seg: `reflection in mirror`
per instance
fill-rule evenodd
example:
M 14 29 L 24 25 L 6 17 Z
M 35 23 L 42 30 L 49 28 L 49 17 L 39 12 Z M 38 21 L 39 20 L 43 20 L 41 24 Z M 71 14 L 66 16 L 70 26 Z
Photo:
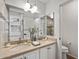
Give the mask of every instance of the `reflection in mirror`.
M 47 35 L 54 35 L 54 12 L 52 16 L 47 16 Z
M 21 13 L 13 12 L 15 11 L 10 11 L 9 16 L 10 14 L 9 18 L 10 17 L 9 23 L 10 21 L 9 26 L 9 37 L 10 41 L 16 41 L 20 39 L 21 38 L 22 28 L 21 30 L 22 26 L 22 17 L 21 19 L 22 14 Z
M 24 17 L 24 39 L 27 39 L 32 38 L 33 40 L 34 37 L 38 38 L 46 35 L 45 26 L 46 28 L 45 21 L 46 23 L 45 18 L 45 17 L 31 18 L 33 17 L 27 18 L 29 17 Z M 27 20 L 26 21 L 26 19 L 27 19 Z
M 9 41 L 13 41 L 24 40 L 31 39 L 32 40 L 36 40 L 40 38 L 44 37 L 48 35 L 54 35 L 54 17 L 46 16 L 44 16 L 40 17 L 39 14 L 33 14 L 29 12 L 24 12 L 24 10 L 19 9 L 15 8 L 11 9 L 10 7 L 9 14 Z

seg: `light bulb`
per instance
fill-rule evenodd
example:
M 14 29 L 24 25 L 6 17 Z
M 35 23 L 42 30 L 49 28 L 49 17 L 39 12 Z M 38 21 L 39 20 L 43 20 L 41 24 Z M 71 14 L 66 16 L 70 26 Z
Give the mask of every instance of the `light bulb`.
M 53 18 L 53 13 L 49 14 L 49 17 L 52 18 Z
M 37 8 L 38 10 L 37 6 L 33 6 L 30 10 L 32 14 L 33 13 L 37 12 Z
M 24 7 L 24 11 L 28 11 L 30 8 L 30 4 L 28 3 L 26 3 Z
M 41 19 L 38 18 L 34 20 L 36 21 L 34 22 L 39 23 L 39 20 Z

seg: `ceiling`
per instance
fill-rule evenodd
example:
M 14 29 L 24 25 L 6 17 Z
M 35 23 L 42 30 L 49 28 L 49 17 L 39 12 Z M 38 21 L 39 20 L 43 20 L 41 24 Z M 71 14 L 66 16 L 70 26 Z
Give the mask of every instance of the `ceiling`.
M 23 9 L 23 6 L 26 0 L 19 0 L 18 2 L 17 0 L 5 0 L 6 4 L 7 4 L 7 6 L 11 7 L 16 6 L 16 7 Z M 30 12 L 26 13 L 28 15 L 32 17 L 34 17 L 34 18 L 39 17 L 41 15 L 41 13 L 40 14 L 37 13 L 37 14 L 30 14 Z M 43 3 L 47 3 L 49 0 L 37 0 Z M 33 0 L 29 0 L 29 1 L 33 1 Z M 42 10 L 39 10 L 41 12 Z M 10 6 L 10 5 L 12 5 Z M 34 0 L 35 1 L 35 0 Z M 42 8 L 41 8 L 42 9 Z M 34 16 L 35 16 L 35 17 Z
M 38 0 L 44 3 L 46 3 L 50 0 Z

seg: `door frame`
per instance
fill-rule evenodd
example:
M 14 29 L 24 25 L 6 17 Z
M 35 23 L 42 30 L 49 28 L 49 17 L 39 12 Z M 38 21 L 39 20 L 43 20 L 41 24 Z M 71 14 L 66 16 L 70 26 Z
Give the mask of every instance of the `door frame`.
M 62 21 L 61 14 L 61 7 L 75 0 L 66 0 L 68 1 L 64 1 L 60 4 L 59 5 L 59 40 L 60 46 L 61 48 L 59 50 L 61 54 L 58 56 L 62 59 L 62 32 L 61 34 L 62 29 L 61 24 L 62 26 L 61 21 Z
M 62 30 L 61 24 L 62 26 L 61 21 L 62 21 L 61 14 L 61 7 L 75 0 L 68 0 L 66 1 L 62 2 L 64 3 L 59 4 L 59 37 L 61 40 L 62 42 L 62 37 L 61 30 L 62 32 L 61 28 Z

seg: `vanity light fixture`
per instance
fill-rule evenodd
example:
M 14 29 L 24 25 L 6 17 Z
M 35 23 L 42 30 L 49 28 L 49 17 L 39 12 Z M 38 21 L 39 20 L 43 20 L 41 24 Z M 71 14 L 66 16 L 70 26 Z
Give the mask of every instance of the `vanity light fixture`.
M 33 7 L 29 2 L 29 0 L 27 0 L 27 1 L 24 7 L 24 11 L 27 11 L 25 12 L 30 11 L 32 13 L 39 13 L 38 8 L 36 5 L 36 0 L 35 1 L 35 5 Z
M 30 10 L 31 4 L 30 6 L 29 0 L 27 0 L 27 1 L 24 7 L 24 11 L 26 11 L 26 12 Z
M 34 6 L 30 9 L 31 13 L 35 13 L 39 11 L 36 10 L 38 9 L 37 6 Z
M 31 13 L 39 13 L 38 10 L 38 8 L 36 4 L 38 4 L 36 2 L 38 1 L 35 0 L 35 5 L 30 9 Z

